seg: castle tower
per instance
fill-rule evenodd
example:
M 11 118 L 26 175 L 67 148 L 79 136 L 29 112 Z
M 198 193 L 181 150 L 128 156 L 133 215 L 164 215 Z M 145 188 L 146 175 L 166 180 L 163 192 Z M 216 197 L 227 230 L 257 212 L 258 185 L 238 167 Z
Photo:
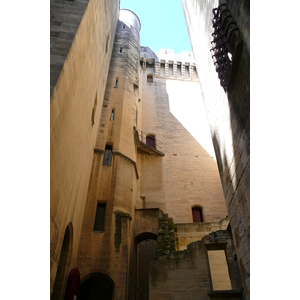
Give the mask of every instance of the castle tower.
M 119 13 L 119 0 L 108 1 L 110 0 L 99 1 L 93 0 L 75 1 L 60 1 L 50 0 L 50 7 L 50 112 L 50 236 L 50 295 L 53 300 L 64 298 L 69 273 L 75 266 L 90 177 L 101 110 L 113 46 L 114 39 Z
M 107 82 L 100 119 L 87 199 L 76 265 L 79 269 L 82 278 L 81 285 L 81 296 L 96 295 L 100 292 L 108 296 L 114 295 L 114 299 L 124 299 L 131 293 L 127 290 L 131 288 L 129 277 L 130 254 L 132 251 L 133 239 L 129 232 L 133 232 L 134 205 L 138 175 L 136 164 L 136 150 L 134 138 L 134 126 L 136 126 L 136 109 L 138 100 L 139 76 L 139 56 L 140 40 L 139 33 L 141 26 L 138 17 L 132 12 L 128 10 L 121 10 L 116 32 Z

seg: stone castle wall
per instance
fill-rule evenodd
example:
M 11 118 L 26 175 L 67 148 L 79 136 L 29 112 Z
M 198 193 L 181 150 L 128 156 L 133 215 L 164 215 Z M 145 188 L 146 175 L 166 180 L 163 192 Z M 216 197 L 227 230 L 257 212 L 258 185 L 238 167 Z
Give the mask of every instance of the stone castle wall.
M 50 286 L 51 294 L 56 276 L 65 231 L 69 223 L 73 229 L 71 239 L 72 247 L 69 257 L 69 263 L 62 276 L 66 282 L 68 272 L 75 263 L 87 193 L 101 109 L 106 83 L 116 26 L 119 14 L 119 1 L 100 1 L 91 0 L 78 2 L 60 1 L 51 1 L 51 69 L 50 130 L 50 167 L 51 171 L 50 178 L 50 270 Z
M 152 257 L 145 247 L 139 252 L 138 244 L 150 238 L 157 240 L 159 255 L 169 255 L 176 248 L 176 236 L 179 250 L 190 242 L 200 238 L 211 230 L 224 229 L 228 225 L 221 222 L 227 214 L 224 196 L 233 209 L 229 210 L 239 261 L 243 268 L 242 277 L 247 279 L 247 266 L 248 252 L 244 251 L 247 244 L 247 216 L 249 188 L 247 184 L 248 153 L 247 142 L 247 97 L 241 106 L 238 100 L 242 95 L 243 88 L 232 93 L 228 106 L 205 102 L 218 163 L 191 134 L 180 117 L 185 112 L 179 108 L 189 106 L 187 100 L 199 101 L 202 87 L 206 96 L 209 92 L 210 81 L 206 79 L 207 62 L 202 62 L 198 56 L 186 51 L 176 55 L 171 49 L 163 49 L 155 54 L 147 47 L 140 47 L 139 33 L 141 24 L 137 16 L 129 10 L 119 10 L 119 1 L 83 1 L 74 5 L 75 13 L 71 14 L 72 3 L 63 4 L 53 0 L 51 4 L 51 116 L 50 132 L 51 154 L 51 285 L 52 293 L 55 278 L 61 278 L 63 286 L 71 268 L 78 267 L 85 289 L 93 273 L 105 277 L 112 286 L 115 299 L 135 298 L 137 277 L 140 270 L 137 258 L 140 253 Z M 104 231 L 93 230 L 98 203 L 105 205 Z M 205 225 L 193 226 L 192 210 L 193 206 L 201 206 Z M 230 153 L 227 143 L 229 120 L 235 124 L 234 143 Z M 156 146 L 145 153 L 146 134 L 155 136 Z M 136 219 L 148 214 L 147 209 L 153 210 L 160 215 L 160 220 Z M 106 146 L 112 147 L 110 165 L 103 165 Z M 60 271 L 60 256 L 66 262 L 63 274 L 57 275 Z M 204 252 L 199 251 L 199 259 L 207 259 Z M 237 110 L 241 110 L 242 119 L 237 119 Z M 213 88 L 216 95 L 221 96 L 220 89 Z M 210 288 L 208 276 L 203 285 Z M 246 124 L 246 129 L 241 131 L 240 123 Z M 246 53 L 241 60 L 247 62 Z M 221 109 L 229 115 L 221 115 Z M 174 104 L 180 109 L 175 112 Z M 136 228 L 139 221 L 142 227 Z M 70 26 L 74 17 L 74 26 Z
M 145 69 L 140 68 L 140 101 L 138 105 L 138 110 L 141 117 L 137 128 L 147 134 L 154 134 L 157 140 L 157 149 L 163 152 L 164 156 L 151 155 L 139 153 L 138 167 L 141 179 L 137 199 L 137 208 L 143 208 L 158 207 L 174 219 L 174 223 L 183 223 L 192 222 L 192 206 L 198 205 L 203 207 L 204 222 L 218 222 L 227 215 L 222 188 L 216 162 L 179 121 L 172 112 L 172 103 L 181 103 L 185 106 L 185 98 L 175 97 L 185 91 L 187 97 L 200 98 L 201 91 L 198 82 L 190 79 L 183 79 L 176 85 L 177 80 L 163 76 L 155 77 L 153 66 L 155 61 L 161 63 L 158 54 L 151 53 L 151 49 L 143 47 L 141 54 L 141 62 L 148 57 L 152 58 L 152 62 L 146 63 Z M 147 82 L 147 76 L 153 72 L 153 82 Z M 177 57 L 177 61 L 183 61 L 182 57 Z M 189 93 L 190 89 L 194 93 Z
M 133 232 L 134 216 L 134 205 L 136 186 L 138 175 L 135 169 L 136 156 L 133 127 L 135 123 L 135 116 L 132 112 L 135 108 L 138 98 L 135 86 L 137 79 L 139 66 L 138 62 L 139 52 L 139 35 L 140 25 L 139 20 L 134 13 L 126 10 L 121 10 L 116 32 L 109 72 L 97 135 L 93 168 L 90 179 L 90 186 L 85 210 L 78 254 L 76 263 L 80 270 L 83 280 L 92 273 L 100 273 L 109 276 L 114 283 L 114 291 L 115 299 L 125 299 L 128 293 L 133 293 L 129 277 L 132 273 L 130 265 L 131 252 L 135 252 L 133 235 L 129 232 Z M 104 230 L 100 231 L 93 230 L 97 206 L 98 202 L 106 205 Z M 103 165 L 103 159 L 106 145 L 110 145 L 112 148 L 111 165 Z
M 149 299 L 201 299 L 205 300 L 214 299 L 243 299 L 242 292 L 240 291 L 241 283 L 238 278 L 239 269 L 234 259 L 235 252 L 230 235 L 227 230 L 220 230 L 205 236 L 202 240 L 189 244 L 186 250 L 173 252 L 171 254 L 161 257 L 150 264 L 149 295 Z M 226 262 L 223 258 L 223 265 L 216 266 L 213 260 L 209 257 L 208 253 L 218 255 L 220 251 L 226 259 Z M 220 258 L 216 262 L 220 263 Z
M 250 1 L 239 1 L 233 0 L 227 1 L 227 6 L 234 21 L 236 21 L 243 47 L 237 60 L 233 56 L 233 63 L 236 67 L 230 82 L 232 88 L 225 93 L 220 84 L 220 80 L 212 59 L 211 45 L 212 37 L 212 22 L 213 14 L 212 10 L 226 1 L 213 1 L 207 2 L 199 0 L 193 2 L 182 0 L 182 4 L 193 51 L 198 72 L 198 76 L 204 99 L 221 180 L 234 240 L 237 250 L 237 255 L 241 271 L 246 297 L 250 298 L 250 37 Z

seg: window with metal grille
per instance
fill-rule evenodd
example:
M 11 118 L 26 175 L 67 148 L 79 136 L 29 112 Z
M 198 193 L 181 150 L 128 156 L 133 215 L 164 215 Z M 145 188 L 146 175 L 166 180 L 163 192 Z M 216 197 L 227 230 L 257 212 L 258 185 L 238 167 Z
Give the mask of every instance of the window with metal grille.
M 94 230 L 97 231 L 104 231 L 105 212 L 106 208 L 106 203 L 100 203 L 98 202 L 97 204 L 95 220 L 94 225 Z
M 111 165 L 112 151 L 112 145 L 106 145 L 104 155 L 103 161 L 103 165 L 111 166 L 109 165 Z

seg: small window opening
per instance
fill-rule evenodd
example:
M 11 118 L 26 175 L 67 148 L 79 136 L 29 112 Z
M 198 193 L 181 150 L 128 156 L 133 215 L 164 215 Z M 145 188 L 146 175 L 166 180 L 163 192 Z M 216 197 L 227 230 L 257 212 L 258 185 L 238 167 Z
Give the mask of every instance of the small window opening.
M 125 24 L 123 22 L 123 26 L 122 28 L 124 31 L 125 27 Z
M 122 53 L 122 49 L 124 48 L 120 47 L 119 52 L 120 56 Z
M 147 82 L 153 83 L 153 75 L 152 74 L 148 74 L 147 77 Z
M 92 112 L 91 118 L 92 124 L 93 127 L 94 123 L 94 109 L 93 107 Z
M 94 225 L 94 230 L 97 231 L 104 231 L 105 212 L 106 208 L 106 204 L 104 203 L 100 203 L 98 202 L 97 204 L 95 220 Z
M 193 221 L 194 223 L 199 222 L 203 222 L 203 217 L 202 208 L 200 207 L 193 207 L 192 209 Z
M 114 109 L 112 109 L 110 120 L 112 120 L 110 121 L 114 120 Z
M 116 78 L 115 87 L 116 88 L 118 88 L 118 78 Z
M 103 159 L 103 165 L 109 166 L 111 165 L 112 153 L 112 145 L 106 145 Z
M 94 106 L 92 110 L 91 120 L 92 122 L 92 127 L 94 124 L 94 119 L 96 111 L 97 103 L 97 92 L 95 98 L 94 102 Z
M 109 38 L 109 34 L 108 34 L 106 42 L 106 54 L 108 52 L 108 48 L 109 40 L 110 36 Z

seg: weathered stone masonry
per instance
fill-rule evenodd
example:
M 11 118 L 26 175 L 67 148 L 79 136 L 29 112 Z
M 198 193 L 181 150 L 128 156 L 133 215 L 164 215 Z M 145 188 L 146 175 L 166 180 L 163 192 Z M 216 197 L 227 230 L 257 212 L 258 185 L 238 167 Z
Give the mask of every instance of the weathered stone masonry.
M 64 299 L 69 274 L 81 274 L 80 298 L 98 297 L 99 293 L 109 299 L 175 299 L 179 298 L 221 299 L 225 297 L 236 299 L 243 297 L 241 281 L 247 298 L 249 296 L 249 103 L 249 78 L 248 74 L 249 46 L 247 2 L 237 5 L 235 1 L 227 1 L 232 13 L 239 23 L 245 44 L 232 91 L 226 95 L 221 88 L 209 52 L 203 51 L 208 47 L 211 22 L 210 10 L 218 1 L 209 4 L 199 1 L 183 5 L 194 53 L 183 51 L 177 55 L 170 49 L 163 49 L 155 53 L 148 47 L 140 47 L 139 33 L 141 25 L 137 16 L 129 10 L 119 10 L 119 1 L 65 1 L 51 0 L 51 25 L 50 140 L 51 144 L 50 291 L 52 299 Z M 176 101 L 183 104 L 186 97 L 198 99 L 203 94 L 217 159 L 217 164 L 181 123 L 172 112 L 172 106 Z M 193 207 L 201 207 L 204 220 L 200 223 L 193 223 Z M 142 266 L 153 260 L 150 273 Z M 227 268 L 226 275 L 217 272 L 218 268 Z M 102 224 L 100 229 L 95 227 L 96 219 Z
M 237 255 L 244 287 L 246 298 L 250 299 L 250 1 L 238 1 L 234 0 L 222 1 L 190 1 L 182 0 L 182 4 L 197 68 L 200 86 L 202 90 L 216 156 L 221 179 L 234 241 L 237 248 Z M 230 12 L 239 29 L 243 45 L 235 75 L 235 79 L 230 83 L 232 88 L 226 94 L 220 85 L 220 81 L 211 57 L 212 26 L 213 10 L 223 3 L 226 3 L 226 7 Z

